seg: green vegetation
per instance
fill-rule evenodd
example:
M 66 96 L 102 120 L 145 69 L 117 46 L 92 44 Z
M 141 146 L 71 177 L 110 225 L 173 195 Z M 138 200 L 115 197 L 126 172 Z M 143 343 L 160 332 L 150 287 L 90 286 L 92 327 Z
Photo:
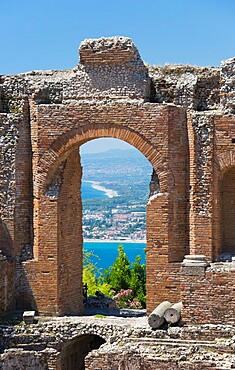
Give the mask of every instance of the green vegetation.
M 93 252 L 84 251 L 83 283 L 88 285 L 88 295 L 95 295 L 98 290 L 107 296 L 116 300 L 118 307 L 123 308 L 145 308 L 146 286 L 146 271 L 145 264 L 140 264 L 141 258 L 140 256 L 136 256 L 135 260 L 132 264 L 128 259 L 122 245 L 118 246 L 118 256 L 113 264 L 110 268 L 105 270 L 103 274 L 102 274 L 100 269 L 97 268 L 97 263 L 92 262 L 91 257 L 96 257 Z
M 138 150 L 134 149 L 128 150 L 113 150 L 106 152 L 82 155 L 83 177 L 83 181 L 96 181 L 105 188 L 117 191 L 118 197 L 108 198 L 83 199 L 83 208 L 84 214 L 83 218 L 84 236 L 88 238 L 105 238 L 133 237 L 135 233 L 138 238 L 144 239 L 145 223 L 145 215 L 146 205 L 149 194 L 149 182 L 151 178 L 152 170 L 152 166 Z M 124 250 L 123 246 L 119 246 L 117 259 L 109 269 L 106 269 L 103 274 L 94 261 L 94 254 L 84 250 L 83 284 L 87 284 L 88 291 L 88 295 L 95 295 L 98 291 L 116 300 L 119 307 L 132 307 L 134 308 L 145 307 L 145 284 L 146 278 L 145 265 L 140 262 L 141 258 L 137 256 L 134 262 L 130 263 Z M 144 215 L 136 216 L 132 214 L 136 212 L 142 212 Z M 126 219 L 121 217 L 122 214 L 129 215 Z M 120 217 L 116 217 L 119 213 Z

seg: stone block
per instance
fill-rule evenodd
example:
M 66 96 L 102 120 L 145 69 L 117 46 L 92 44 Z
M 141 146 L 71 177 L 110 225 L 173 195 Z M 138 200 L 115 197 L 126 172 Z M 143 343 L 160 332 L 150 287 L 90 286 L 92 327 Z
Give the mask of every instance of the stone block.
M 24 311 L 23 316 L 23 321 L 27 324 L 33 324 L 35 315 L 35 311 Z

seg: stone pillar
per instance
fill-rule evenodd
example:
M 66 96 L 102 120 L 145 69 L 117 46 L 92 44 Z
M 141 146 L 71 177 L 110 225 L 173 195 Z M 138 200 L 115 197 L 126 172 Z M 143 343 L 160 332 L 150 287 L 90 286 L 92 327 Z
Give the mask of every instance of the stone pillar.
M 213 118 L 210 114 L 206 115 L 201 113 L 190 113 L 188 117 L 189 146 L 190 162 L 190 207 L 189 220 L 190 230 L 189 234 L 190 246 L 190 254 L 195 255 L 203 254 L 209 261 L 213 260 L 213 196 L 214 192 L 213 177 L 214 153 L 214 127 Z
M 186 255 L 182 263 L 181 271 L 182 275 L 189 275 L 193 276 L 197 275 L 201 275 L 205 273 L 205 269 L 209 264 L 206 259 L 206 256 L 204 255 Z
M 197 322 L 198 323 L 203 322 L 203 317 L 200 316 L 203 315 L 203 308 L 200 310 L 198 310 L 198 306 L 200 306 L 200 302 L 198 300 L 198 288 L 204 283 L 205 277 L 205 272 L 208 265 L 205 255 L 186 255 L 181 268 L 181 298 L 183 307 L 182 308 L 182 320 L 192 324 Z

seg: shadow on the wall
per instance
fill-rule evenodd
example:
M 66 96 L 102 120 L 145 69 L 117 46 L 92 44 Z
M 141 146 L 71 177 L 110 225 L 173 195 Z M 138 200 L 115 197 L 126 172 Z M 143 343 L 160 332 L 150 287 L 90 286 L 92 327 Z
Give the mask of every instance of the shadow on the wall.
M 13 245 L 12 237 L 11 236 L 5 223 L 0 219 L 0 253 L 8 257 L 12 256 L 14 252 Z
M 16 310 L 22 311 L 29 310 L 33 310 L 37 312 L 37 307 L 29 281 L 24 266 L 25 262 L 17 262 L 16 267 Z
M 84 360 L 88 353 L 94 349 L 98 349 L 101 345 L 105 343 L 105 340 L 101 337 L 97 335 L 91 334 L 86 334 L 76 338 L 65 344 L 61 352 L 61 370 L 73 370 L 75 369 L 80 370 L 84 370 L 85 368 Z

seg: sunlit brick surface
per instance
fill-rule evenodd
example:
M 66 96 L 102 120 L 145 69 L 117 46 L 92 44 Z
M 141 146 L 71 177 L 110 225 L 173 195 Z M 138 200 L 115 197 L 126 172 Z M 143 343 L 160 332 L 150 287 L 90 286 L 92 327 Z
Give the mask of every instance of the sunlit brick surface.
M 183 298 L 185 319 L 189 320 L 191 307 L 198 322 L 202 319 L 198 305 L 203 306 L 209 297 L 211 308 L 206 316 L 209 321 L 213 321 L 212 309 L 225 299 L 220 288 L 225 284 L 231 302 L 234 298 L 232 270 L 221 280 L 221 273 L 214 269 L 212 274 L 206 271 L 199 286 L 196 278 L 180 274 L 181 264 L 186 254 L 205 255 L 209 262 L 215 261 L 224 252 L 234 252 L 235 152 L 235 123 L 233 99 L 235 90 L 233 81 L 234 59 L 223 62 L 222 69 L 206 67 L 180 66 L 147 67 L 142 61 L 136 47 L 130 39 L 122 37 L 83 41 L 80 50 L 80 64 L 70 71 L 37 71 L 14 76 L 1 76 L 0 81 L 0 119 L 1 125 L 0 150 L 0 242 L 2 271 L 0 302 L 0 311 L 6 311 L 11 308 L 33 309 L 41 313 L 61 314 L 79 314 L 83 313 L 82 290 L 82 211 L 80 188 L 82 175 L 79 147 L 87 141 L 97 138 L 111 137 L 123 140 L 137 148 L 150 162 L 159 178 L 160 190 L 149 198 L 147 205 L 147 312 L 152 311 L 163 299 L 175 303 Z

